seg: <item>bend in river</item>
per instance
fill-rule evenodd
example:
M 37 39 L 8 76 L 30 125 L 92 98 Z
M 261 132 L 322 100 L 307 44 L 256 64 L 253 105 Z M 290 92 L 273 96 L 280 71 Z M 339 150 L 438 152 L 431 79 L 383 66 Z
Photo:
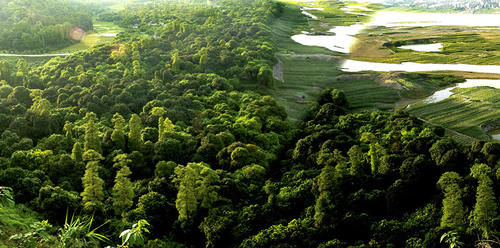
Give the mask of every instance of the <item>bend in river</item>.
M 451 87 L 438 91 L 437 91 L 426 99 L 423 101 L 426 103 L 433 103 L 441 101 L 446 99 L 455 93 L 451 92 L 456 88 L 468 88 L 484 86 L 493 88 L 500 89 L 500 80 L 478 79 L 466 79 L 466 82 L 457 84 L 456 86 Z
M 385 26 L 389 27 L 396 26 L 469 26 L 500 27 L 500 15 L 490 14 L 453 14 L 431 13 L 413 13 L 391 12 L 377 12 L 371 22 L 362 24 L 358 23 L 350 26 L 336 26 L 328 31 L 335 35 L 320 35 L 298 34 L 291 37 L 294 41 L 304 45 L 324 47 L 330 50 L 343 53 L 350 53 L 350 47 L 356 42 L 355 36 L 368 26 Z M 396 71 L 415 72 L 438 71 L 460 71 L 480 73 L 500 73 L 500 65 L 480 65 L 458 64 L 425 64 L 409 62 L 405 62 L 400 64 L 381 63 L 351 60 L 345 60 L 342 66 L 342 70 L 349 72 L 370 71 Z M 441 48 L 443 44 L 427 44 L 420 47 L 425 50 L 434 51 Z M 316 9 L 312 8 L 302 7 L 303 14 L 317 18 L 304 10 L 308 9 Z M 413 50 L 419 48 L 415 46 L 405 47 Z

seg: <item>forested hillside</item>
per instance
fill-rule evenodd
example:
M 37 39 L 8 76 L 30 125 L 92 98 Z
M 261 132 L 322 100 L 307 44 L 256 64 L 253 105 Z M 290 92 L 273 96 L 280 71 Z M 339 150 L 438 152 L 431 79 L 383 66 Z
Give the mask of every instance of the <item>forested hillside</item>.
M 93 29 L 91 13 L 80 3 L 72 1 L 54 0 L 0 0 L 0 51 L 44 51 L 63 47 L 79 41 L 83 33 Z
M 271 97 L 260 93 L 274 90 L 273 67 L 277 45 L 270 25 L 282 18 L 286 4 L 269 0 L 229 0 L 199 3 L 194 7 L 173 2 L 141 5 L 122 11 L 117 21 L 130 29 L 118 36 L 115 43 L 103 45 L 62 58 L 54 58 L 41 67 L 31 67 L 21 60 L 15 65 L 0 60 L 0 186 L 0 244 L 9 247 L 198 247 L 449 247 L 456 245 L 470 247 L 480 242 L 488 244 L 498 233 L 496 190 L 500 182 L 498 163 L 500 148 L 498 143 L 477 142 L 467 147 L 445 137 L 443 129 L 425 124 L 404 112 L 389 113 L 351 110 L 343 92 L 336 89 L 324 90 L 302 123 L 290 123 L 284 108 Z

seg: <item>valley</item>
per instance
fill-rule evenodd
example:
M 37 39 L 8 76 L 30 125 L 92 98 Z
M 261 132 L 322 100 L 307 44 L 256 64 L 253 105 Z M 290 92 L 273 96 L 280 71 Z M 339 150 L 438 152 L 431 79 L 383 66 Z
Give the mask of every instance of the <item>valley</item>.
M 385 247 L 426 248 L 495 247 L 500 239 L 500 81 L 500 19 L 491 5 L 461 5 L 462 0 L 358 0 L 354 1 L 318 0 L 0 0 L 0 91 L 0 248 L 225 248 L 380 248 Z M 460 4 L 431 10 L 428 6 L 405 6 L 409 3 Z
M 343 6 L 336 3 L 329 5 L 324 2 L 319 5 L 309 2 L 293 3 L 307 8 L 308 26 L 296 26 L 301 29 L 299 34 L 290 36 L 295 41 L 312 49 L 303 48 L 298 52 L 306 55 L 278 55 L 284 58 L 284 82 L 278 85 L 278 99 L 286 105 L 291 116 L 296 116 L 307 108 L 307 102 L 311 100 L 319 89 L 332 87 L 344 90 L 353 107 L 360 109 L 370 109 L 393 110 L 407 107 L 410 112 L 422 119 L 472 138 L 491 139 L 488 134 L 491 130 L 483 128 L 499 119 L 495 111 L 496 105 L 490 98 L 482 99 L 476 94 L 481 103 L 473 103 L 459 90 L 449 91 L 453 99 L 431 103 L 426 102 L 425 98 L 437 91 L 468 79 L 500 79 L 500 54 L 497 47 L 500 33 L 497 29 L 500 23 L 496 23 L 500 18 L 493 19 L 493 15 L 475 15 L 467 17 L 468 14 L 433 14 L 377 12 L 372 10 L 380 10 L 380 5 L 372 4 Z M 410 44 L 442 44 L 437 51 L 417 51 L 403 48 Z M 436 79 L 430 81 L 425 78 L 430 75 L 446 78 L 448 80 Z M 336 13 L 335 21 L 324 17 L 330 13 Z M 316 47 L 323 47 L 329 50 L 328 54 L 318 51 Z M 490 88 L 488 94 L 499 94 L 498 89 Z M 448 104 L 447 108 L 439 108 L 435 105 Z M 332 57 L 324 57 L 331 52 L 336 54 Z M 495 85 L 500 85 L 500 81 L 490 81 Z M 292 68 L 287 74 L 287 66 Z

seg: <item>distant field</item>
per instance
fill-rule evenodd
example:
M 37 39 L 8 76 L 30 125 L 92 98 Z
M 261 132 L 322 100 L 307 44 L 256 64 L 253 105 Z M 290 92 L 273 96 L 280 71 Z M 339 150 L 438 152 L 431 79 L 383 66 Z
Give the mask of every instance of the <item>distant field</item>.
M 75 52 L 89 48 L 95 45 L 113 41 L 114 37 L 109 34 L 115 34 L 124 30 L 122 28 L 110 22 L 104 22 L 94 21 L 94 31 L 89 32 L 85 34 L 83 38 L 80 42 L 65 48 L 51 52 L 52 53 L 68 53 Z
M 276 83 L 275 91 L 267 93 L 275 96 L 276 100 L 286 108 L 291 119 L 300 120 L 316 99 L 321 90 L 328 88 L 336 88 L 344 91 L 353 109 L 379 109 L 386 110 L 393 109 L 397 106 L 401 106 L 400 101 L 428 96 L 437 90 L 457 82 L 457 78 L 451 76 L 433 75 L 410 73 L 395 73 L 353 74 L 345 73 L 339 70 L 339 61 L 344 54 L 333 52 L 325 48 L 302 45 L 293 41 L 290 36 L 303 30 L 317 30 L 317 25 L 321 25 L 325 28 L 341 24 L 347 25 L 366 17 L 347 14 L 340 10 L 345 5 L 337 2 L 321 2 L 313 7 L 323 7 L 326 11 L 307 11 L 319 17 L 319 21 L 312 20 L 300 13 L 299 7 L 287 3 L 283 15 L 271 26 L 277 42 L 285 81 Z M 398 88 L 390 84 L 403 85 Z M 372 7 L 377 8 L 378 4 Z
M 489 28 L 451 27 L 434 26 L 432 27 L 399 27 L 383 28 L 381 27 L 365 30 L 356 37 L 360 40 L 352 49 L 351 58 L 358 60 L 392 63 L 410 62 L 431 63 L 458 63 L 483 65 L 487 64 L 494 65 L 500 65 L 500 33 L 497 29 Z M 421 44 L 429 44 L 431 43 L 443 43 L 443 47 L 442 51 L 436 52 L 419 52 L 411 50 L 398 48 L 398 46 L 404 45 Z
M 328 88 L 336 88 L 344 91 L 352 109 L 390 109 L 394 108 L 394 104 L 401 99 L 399 91 L 387 85 L 382 85 L 371 78 L 364 75 L 351 74 L 347 75 L 338 70 L 338 64 L 337 60 L 327 56 L 281 56 L 280 58 L 283 64 L 284 72 L 284 83 L 277 82 L 276 89 L 274 96 L 287 109 L 288 113 L 292 119 L 300 119 L 309 108 L 311 104 L 317 97 L 322 90 Z
M 297 6 L 290 4 L 286 4 L 284 11 L 281 17 L 274 22 L 271 26 L 272 31 L 278 45 L 279 52 L 289 54 L 313 54 L 317 53 L 328 54 L 339 54 L 325 48 L 319 47 L 315 47 L 305 46 L 295 42 L 291 39 L 291 35 L 299 33 L 304 30 L 308 30 L 311 28 L 309 26 L 308 19 L 302 14 Z M 309 20 L 310 22 L 315 20 Z
M 433 123 L 440 125 L 476 138 L 485 139 L 489 138 L 487 134 L 480 128 L 481 124 L 500 119 L 500 90 L 487 87 L 474 87 L 476 88 L 458 89 L 454 89 L 455 95 L 445 100 L 436 103 L 428 104 L 421 103 L 414 105 L 409 109 L 410 113 L 414 114 Z
M 322 7 L 325 11 L 313 10 L 308 10 L 308 12 L 318 17 L 318 21 L 308 18 L 300 12 L 299 6 L 307 6 L 307 3 L 288 1 L 281 17 L 271 25 L 277 44 L 283 66 L 284 82 L 276 82 L 275 91 L 271 93 L 279 103 L 286 108 L 290 118 L 294 120 L 300 120 L 305 114 L 322 90 L 328 88 L 336 88 L 344 90 L 353 107 L 358 108 L 372 108 L 379 106 L 386 108 L 385 104 L 391 104 L 400 99 L 397 92 L 390 87 L 378 85 L 375 81 L 367 79 L 360 80 L 355 82 L 351 80 L 338 80 L 337 76 L 342 73 L 338 68 L 338 57 L 331 57 L 345 55 L 321 47 L 305 46 L 295 42 L 289 37 L 302 31 L 325 31 L 337 25 L 350 25 L 360 21 L 367 21 L 366 16 L 348 14 L 339 9 L 346 5 L 335 1 L 318 2 L 308 7 Z M 317 56 L 312 54 L 322 54 Z
M 282 61 L 284 70 L 284 82 L 276 82 L 276 90 L 274 94 L 275 98 L 286 108 L 290 118 L 296 120 L 300 120 L 304 115 L 316 99 L 321 90 L 329 87 L 329 84 L 335 76 L 339 75 L 340 71 L 337 69 L 338 63 L 331 60 L 312 59 L 307 57 L 302 58 L 281 56 L 280 59 Z

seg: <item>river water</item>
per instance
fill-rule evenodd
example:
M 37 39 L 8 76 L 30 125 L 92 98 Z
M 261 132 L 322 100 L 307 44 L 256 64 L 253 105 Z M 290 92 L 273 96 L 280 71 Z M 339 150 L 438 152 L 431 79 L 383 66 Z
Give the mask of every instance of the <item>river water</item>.
M 343 71 L 350 72 L 373 71 L 382 72 L 391 71 L 414 72 L 446 71 L 462 71 L 466 72 L 487 73 L 500 73 L 500 65 L 481 65 L 459 64 L 436 64 L 426 63 L 404 62 L 400 64 L 384 63 L 371 62 L 363 61 L 352 60 L 346 59 L 341 67 Z
M 303 45 L 324 47 L 330 50 L 348 54 L 352 45 L 356 42 L 355 36 L 367 27 L 382 26 L 388 27 L 401 26 L 413 27 L 414 26 L 455 26 L 484 27 L 490 29 L 500 28 L 500 15 L 490 14 L 454 14 L 432 13 L 418 13 L 384 12 L 382 11 L 375 14 L 370 22 L 362 24 L 358 23 L 350 26 L 338 26 L 328 30 L 333 35 L 312 35 L 305 33 L 292 36 L 293 40 Z M 372 71 L 384 72 L 389 71 L 420 72 L 433 71 L 458 71 L 482 73 L 493 73 L 500 74 L 500 65 L 481 65 L 459 64 L 439 64 L 404 62 L 400 64 L 382 63 L 352 60 L 346 59 L 342 65 L 341 70 L 349 72 Z M 484 86 L 500 88 L 500 80 L 472 79 L 467 79 L 466 82 L 436 92 L 422 101 L 429 103 L 433 103 L 441 101 L 453 95 L 453 89 L 458 87 L 465 88 Z M 440 43 L 435 44 L 415 45 L 403 46 L 399 48 L 425 52 L 435 52 L 440 51 L 444 46 Z M 342 9 L 348 13 L 360 15 L 367 15 L 366 8 L 353 5 Z M 493 139 L 500 140 L 500 129 L 489 133 Z M 358 2 L 380 2 L 383 0 L 361 0 Z M 359 13 L 360 9 L 366 12 L 364 13 Z
M 332 35 L 322 35 L 298 34 L 291 37 L 294 41 L 304 45 L 325 47 L 330 50 L 343 53 L 349 53 L 351 47 L 356 41 L 355 35 L 359 34 L 362 30 L 368 27 L 379 26 L 393 27 L 394 26 L 459 26 L 482 27 L 500 27 L 500 15 L 490 14 L 457 14 L 435 13 L 418 13 L 386 12 L 382 11 L 375 14 L 370 22 L 362 24 L 358 23 L 350 26 L 336 26 L 328 31 Z M 419 63 L 406 62 L 399 64 L 368 62 L 366 61 L 346 60 L 342 66 L 342 70 L 350 72 L 371 71 L 395 71 L 414 72 L 437 71 L 460 71 L 482 73 L 500 73 L 500 66 L 496 65 L 443 64 Z M 426 45 L 413 45 L 407 48 L 416 50 L 420 49 L 424 51 L 435 51 L 442 48 L 442 44 L 428 44 Z M 362 7 L 355 5 L 345 7 L 350 10 L 357 9 L 366 9 L 366 7 Z
M 441 43 L 435 43 L 433 44 L 422 44 L 410 45 L 406 45 L 398 47 L 399 48 L 403 49 L 407 49 L 415 51 L 426 52 L 438 52 L 442 50 L 443 46 L 443 44 Z
M 466 82 L 457 84 L 456 86 L 451 87 L 438 91 L 437 91 L 432 95 L 425 99 L 424 102 L 429 103 L 433 103 L 441 101 L 449 97 L 454 94 L 453 93 L 452 91 L 456 88 L 468 88 L 484 86 L 489 87 L 500 89 L 500 80 L 478 79 L 466 79 Z

